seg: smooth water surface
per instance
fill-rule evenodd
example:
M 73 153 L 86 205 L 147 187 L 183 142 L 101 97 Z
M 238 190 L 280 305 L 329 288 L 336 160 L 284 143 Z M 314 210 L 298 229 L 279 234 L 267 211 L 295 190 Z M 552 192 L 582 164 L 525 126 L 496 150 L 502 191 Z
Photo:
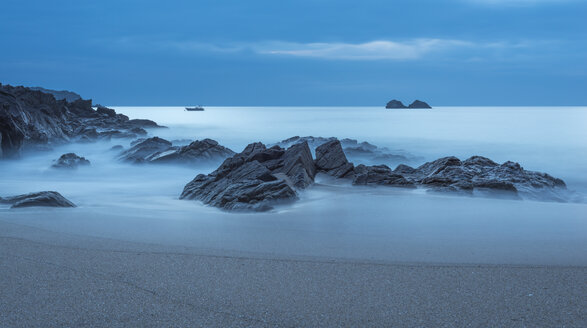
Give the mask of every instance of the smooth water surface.
M 197 167 L 153 165 L 137 166 L 118 162 L 110 147 L 118 143 L 128 148 L 129 139 L 101 143 L 65 145 L 52 151 L 27 154 L 20 160 L 0 162 L 0 196 L 43 190 L 57 190 L 79 206 L 74 209 L 53 209 L 35 208 L 12 210 L 0 207 L 0 220 L 61 232 L 126 240 L 220 250 L 231 250 L 280 255 L 332 257 L 407 262 L 496 263 L 529 264 L 587 264 L 587 203 L 555 203 L 460 197 L 425 193 L 420 190 L 354 187 L 319 177 L 316 185 L 301 193 L 299 202 L 268 213 L 239 214 L 223 212 L 194 201 L 177 200 L 184 185 L 198 174 L 212 171 L 216 167 Z M 584 173 L 587 161 L 587 108 L 438 108 L 431 110 L 389 110 L 371 107 L 294 107 L 232 108 L 211 107 L 202 112 L 187 112 L 179 107 L 115 108 L 132 118 L 150 118 L 170 128 L 150 130 L 151 134 L 171 140 L 212 138 L 236 151 L 253 141 L 272 143 L 295 135 L 352 138 L 414 155 L 421 162 L 453 154 L 463 159 L 472 155 L 483 155 L 500 162 L 511 160 L 519 162 L 527 169 L 543 171 L 564 179 L 570 189 L 582 194 L 587 193 L 587 180 Z M 70 150 L 89 159 L 93 165 L 70 172 L 50 170 L 51 161 Z

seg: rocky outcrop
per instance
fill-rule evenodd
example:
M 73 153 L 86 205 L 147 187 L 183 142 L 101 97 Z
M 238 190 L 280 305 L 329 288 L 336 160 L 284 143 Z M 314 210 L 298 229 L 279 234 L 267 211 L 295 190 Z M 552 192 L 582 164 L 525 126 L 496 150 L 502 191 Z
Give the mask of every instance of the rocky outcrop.
M 42 88 L 43 87 L 30 87 L 29 89 L 37 91 L 39 91 L 53 95 L 56 100 L 65 100 L 68 102 L 74 102 L 74 101 L 82 99 L 82 97 L 78 94 L 70 91 L 64 90 L 60 91 Z
M 353 185 L 378 185 L 411 188 L 415 188 L 415 184 L 409 181 L 400 174 L 394 173 L 388 166 L 384 165 L 367 166 L 363 165 L 359 165 L 354 169 L 353 176 Z
M 21 195 L 2 198 L 0 196 L 0 203 L 11 204 L 11 208 L 32 207 L 75 207 L 77 206 L 57 192 L 53 191 L 41 191 L 43 192 L 38 192 Z
M 389 109 L 406 109 L 404 108 L 416 109 L 433 108 L 430 106 L 425 102 L 418 100 L 416 100 L 406 107 L 401 101 L 395 99 L 390 101 L 386 104 L 386 108 Z
M 408 108 L 400 101 L 395 99 L 390 101 L 386 104 L 386 108 L 389 109 L 399 109 Z
M 417 159 L 416 157 L 401 151 L 392 151 L 385 147 L 378 147 L 367 142 L 359 142 L 354 139 L 345 138 L 340 140 L 340 143 L 346 156 L 354 162 L 361 163 L 383 163 L 391 165 L 396 165 L 400 163 L 409 163 Z M 283 148 L 287 148 L 294 144 L 307 142 L 311 150 L 315 151 L 315 149 L 321 145 L 334 140 L 339 140 L 333 136 L 328 138 L 322 137 L 304 136 L 306 137 L 295 136 L 281 141 L 275 144 Z
M 425 102 L 419 100 L 415 100 L 415 101 L 411 103 L 408 107 L 408 108 L 415 109 L 431 109 L 432 107 Z
M 81 166 L 90 166 L 90 161 L 83 157 L 78 156 L 74 153 L 66 153 L 61 156 L 52 166 L 52 168 L 61 169 L 76 169 Z
M 93 110 L 91 100 L 76 99 L 70 102 L 64 99 L 58 100 L 51 94 L 23 87 L 15 87 L 0 84 L 0 127 L 1 153 L 3 158 L 18 156 L 23 147 L 29 145 L 60 143 L 75 141 L 81 141 L 88 142 L 116 136 L 126 138 L 136 138 L 138 133 L 143 134 L 143 130 L 131 131 L 136 128 L 148 128 L 159 127 L 155 122 L 147 120 L 130 120 L 126 115 L 116 114 L 113 110 L 102 107 L 98 110 Z
M 348 161 L 342 148 L 340 141 L 335 139 L 325 143 L 316 148 L 316 158 L 315 162 L 316 168 L 319 172 L 323 172 L 334 177 L 339 178 L 347 177 L 353 174 L 354 165 Z
M 221 145 L 217 141 L 210 139 L 205 139 L 203 140 L 197 140 L 186 146 L 176 147 L 175 146 L 161 152 L 155 153 L 147 157 L 147 161 L 155 163 L 181 163 L 196 164 L 218 162 L 236 154 L 233 151 Z
M 161 152 L 168 150 L 172 146 L 171 142 L 161 138 L 157 137 L 153 137 L 141 141 L 132 146 L 131 148 L 121 153 L 119 157 L 121 160 L 133 163 L 143 163 L 148 162 L 148 157 Z
M 433 191 L 448 191 L 469 194 L 491 194 L 538 200 L 559 201 L 566 201 L 566 185 L 561 179 L 555 178 L 545 173 L 530 171 L 523 169 L 520 164 L 508 161 L 500 165 L 487 158 L 479 156 L 474 156 L 463 161 L 455 157 L 446 157 L 424 164 L 417 168 L 412 168 L 406 165 L 400 166 L 393 173 L 402 174 L 407 180 Z
M 216 170 L 208 175 L 200 174 L 185 186 L 180 198 L 199 200 L 207 204 L 228 210 L 250 210 L 261 211 L 271 209 L 275 203 L 297 200 L 297 193 L 313 183 L 316 173 L 323 173 L 339 179 L 345 179 L 354 185 L 371 186 L 383 186 L 407 188 L 420 188 L 437 192 L 455 192 L 471 195 L 492 196 L 557 201 L 566 201 L 566 187 L 564 182 L 547 174 L 525 170 L 517 163 L 507 162 L 500 165 L 485 157 L 475 156 L 463 161 L 455 157 L 447 157 L 426 163 L 416 168 L 401 164 L 394 170 L 385 165 L 355 165 L 348 161 L 340 141 L 332 138 L 316 148 L 316 157 L 314 161 L 307 142 L 295 143 L 286 149 L 276 145 L 268 149 L 261 143 L 254 143 L 247 146 L 244 151 L 229 158 Z
M 215 171 L 207 175 L 201 174 L 186 185 L 180 197 L 182 199 L 194 199 L 226 210 L 241 211 L 265 211 L 271 209 L 273 205 L 297 199 L 297 191 L 305 188 L 313 183 L 316 171 L 310 150 L 307 143 L 296 144 L 287 149 L 275 146 L 268 149 L 261 143 L 254 143 L 248 145 L 243 151 L 225 160 L 223 164 Z
M 197 140 L 185 146 L 172 146 L 172 143 L 164 139 L 157 137 L 146 139 L 140 139 L 131 143 L 131 148 L 120 155 L 120 160 L 129 161 L 135 163 L 165 163 L 188 164 L 216 164 L 229 157 L 235 154 L 233 151 L 221 145 L 216 141 L 211 139 Z

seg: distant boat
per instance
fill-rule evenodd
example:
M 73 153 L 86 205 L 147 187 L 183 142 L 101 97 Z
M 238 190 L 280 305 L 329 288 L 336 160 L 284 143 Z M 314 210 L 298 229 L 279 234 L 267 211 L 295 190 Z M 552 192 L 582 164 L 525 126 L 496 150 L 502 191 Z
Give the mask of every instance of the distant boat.
M 197 106 L 195 107 L 185 107 L 185 110 L 188 111 L 204 111 L 204 108 L 201 106 Z

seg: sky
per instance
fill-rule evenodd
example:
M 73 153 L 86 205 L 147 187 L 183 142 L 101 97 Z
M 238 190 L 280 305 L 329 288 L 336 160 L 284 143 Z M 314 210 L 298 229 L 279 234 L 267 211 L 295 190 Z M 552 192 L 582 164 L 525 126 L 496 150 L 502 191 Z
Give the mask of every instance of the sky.
M 409 103 L 415 99 L 425 100 L 434 106 L 587 106 L 587 0 L 294 0 L 166 0 L 39 1 L 3 0 L 0 15 L 0 82 L 4 84 L 38 86 L 60 90 L 71 90 L 104 105 L 121 106 L 207 105 L 214 106 L 379 106 L 394 98 Z

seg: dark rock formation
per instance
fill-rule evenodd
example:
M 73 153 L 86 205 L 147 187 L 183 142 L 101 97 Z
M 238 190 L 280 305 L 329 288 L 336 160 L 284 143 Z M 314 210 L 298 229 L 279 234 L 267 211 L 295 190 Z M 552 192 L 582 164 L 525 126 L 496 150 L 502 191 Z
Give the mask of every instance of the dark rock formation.
M 76 93 L 69 91 L 64 90 L 60 91 L 53 90 L 40 87 L 30 87 L 29 89 L 37 91 L 39 91 L 53 95 L 56 100 L 65 100 L 68 102 L 74 102 L 74 101 L 82 99 L 80 95 Z
M 90 161 L 83 157 L 78 156 L 74 153 L 66 153 L 61 156 L 52 166 L 52 168 L 63 169 L 76 169 L 80 166 L 86 166 L 90 165 Z
M 47 207 L 76 207 L 74 204 L 65 198 L 57 192 L 53 191 L 43 191 L 41 192 L 31 193 L 22 195 L 0 198 L 0 203 L 12 204 L 11 208 L 30 207 L 36 206 Z
M 66 100 L 56 100 L 52 94 L 42 92 L 23 87 L 15 87 L 0 84 L 0 131 L 1 155 L 5 158 L 19 155 L 22 146 L 77 141 L 89 142 L 103 138 L 109 138 L 115 135 L 120 137 L 131 138 L 143 133 L 144 130 L 131 130 L 146 127 L 151 128 L 159 126 L 154 122 L 147 120 L 131 120 L 125 115 L 117 114 L 111 109 L 100 107 L 99 111 L 92 108 L 91 100 L 76 99 L 70 102 Z
M 515 198 L 519 196 L 530 199 L 557 201 L 565 201 L 566 185 L 561 179 L 555 178 L 545 173 L 524 170 L 518 163 L 506 162 L 500 165 L 487 158 L 479 156 L 474 156 L 466 160 L 462 161 L 455 157 L 447 157 L 426 163 L 417 168 L 413 168 L 404 165 L 397 167 L 394 173 L 401 174 L 412 182 L 435 191 L 451 191 L 470 194 L 480 193 L 484 194 L 491 193 L 504 195 L 508 194 Z
M 348 161 L 342 148 L 340 141 L 335 139 L 325 143 L 316 148 L 316 157 L 315 164 L 317 170 L 338 178 L 342 178 L 347 177 L 353 174 L 354 165 Z
M 121 145 L 115 145 L 113 146 L 108 150 L 113 151 L 123 151 L 124 149 L 125 148 Z
M 217 141 L 210 139 L 205 139 L 203 140 L 197 140 L 186 146 L 176 147 L 171 147 L 164 151 L 155 153 L 146 158 L 147 161 L 155 163 L 193 163 L 218 162 L 236 154 L 233 151 L 221 145 Z
M 425 102 L 418 100 L 416 100 L 408 106 L 408 108 L 417 109 L 428 109 L 433 108 Z
M 445 157 L 414 168 L 401 164 L 393 171 L 387 165 L 355 166 L 347 160 L 342 144 L 338 139 L 330 139 L 316 148 L 316 159 L 312 161 L 312 156 L 307 142 L 295 143 L 286 150 L 276 145 L 267 149 L 262 143 L 254 143 L 247 146 L 244 151 L 229 158 L 215 171 L 207 175 L 201 174 L 186 185 L 180 198 L 200 200 L 207 204 L 228 210 L 269 210 L 274 203 L 296 200 L 298 192 L 313 183 L 316 173 L 323 173 L 338 178 L 351 180 L 353 185 L 376 185 L 407 188 L 424 188 L 431 191 L 444 191 L 495 197 L 527 198 L 540 200 L 565 201 L 566 186 L 563 181 L 544 173 L 525 171 L 518 163 L 508 162 L 500 165 L 485 157 L 475 156 L 463 161 L 455 157 Z
M 395 99 L 390 101 L 386 104 L 386 108 L 391 109 L 395 109 L 408 108 L 400 101 Z
M 148 161 L 148 157 L 153 155 L 153 154 L 168 150 L 173 145 L 168 141 L 158 137 L 148 138 L 137 143 L 129 149 L 120 154 L 120 160 L 136 163 L 143 163 Z
M 219 144 L 218 142 L 211 139 L 197 140 L 186 146 L 172 146 L 172 143 L 164 139 L 157 137 L 146 139 L 139 139 L 130 143 L 132 147 L 120 155 L 120 160 L 136 163 L 166 163 L 189 164 L 216 164 L 229 157 L 235 154 L 233 151 Z
M 398 153 L 390 151 L 388 148 L 376 146 L 367 142 L 359 142 L 354 139 L 345 138 L 340 140 L 340 143 L 346 156 L 351 160 L 358 163 L 385 163 L 391 165 L 396 165 L 400 163 L 408 163 L 413 161 L 417 158 L 404 152 Z M 309 136 L 303 137 L 296 136 L 281 141 L 275 144 L 283 148 L 287 148 L 298 143 L 307 142 L 311 150 L 314 150 L 322 144 L 338 139 L 334 137 L 328 137 L 330 138 Z
M 249 211 L 263 211 L 271 209 L 274 204 L 291 201 L 297 198 L 297 190 L 305 188 L 313 182 L 316 171 L 310 150 L 307 143 L 297 144 L 292 146 L 286 150 L 276 145 L 268 149 L 261 143 L 254 143 L 249 145 L 240 153 L 229 158 L 215 171 L 207 175 L 201 174 L 186 185 L 180 197 L 182 199 L 195 199 L 226 210 Z
M 358 165 L 354 170 L 354 174 L 353 185 L 381 185 L 399 187 L 405 187 L 414 188 L 415 184 L 407 180 L 401 175 L 393 172 L 388 166 L 384 165 L 367 166 L 363 165 Z

